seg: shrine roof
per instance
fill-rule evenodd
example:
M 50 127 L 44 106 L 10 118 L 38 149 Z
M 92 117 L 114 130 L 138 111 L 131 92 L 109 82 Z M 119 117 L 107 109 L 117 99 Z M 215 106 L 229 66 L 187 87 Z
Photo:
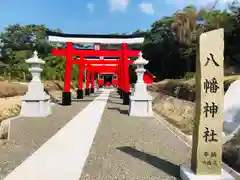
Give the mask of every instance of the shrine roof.
M 50 31 L 46 31 L 46 33 L 49 37 L 49 41 L 54 42 L 64 42 L 83 43 L 91 43 L 110 44 L 119 44 L 123 43 L 132 44 L 136 44 L 143 43 L 145 34 L 146 33 L 127 35 L 121 35 L 101 34 L 74 34 L 62 33 Z
M 72 37 L 89 38 L 124 38 L 122 39 L 127 38 L 133 38 L 144 37 L 145 35 L 145 33 L 138 34 L 126 35 L 119 35 L 103 34 L 76 34 L 62 33 L 51 31 L 46 31 L 46 34 L 49 36 L 53 36 L 68 37 Z

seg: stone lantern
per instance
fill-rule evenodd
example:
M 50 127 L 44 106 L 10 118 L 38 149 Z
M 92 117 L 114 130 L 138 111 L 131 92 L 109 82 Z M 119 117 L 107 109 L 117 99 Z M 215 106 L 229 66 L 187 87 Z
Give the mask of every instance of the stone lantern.
M 144 83 L 143 78 L 144 72 L 146 71 L 144 67 L 149 62 L 142 57 L 142 53 L 140 51 L 138 59 L 133 63 L 137 66 L 136 70 L 137 77 L 137 81 L 134 88 L 134 91 L 131 97 L 130 98 L 129 115 L 132 116 L 147 117 L 151 117 L 153 116 L 152 107 L 152 96 L 149 95 L 147 91 L 147 84 Z
M 28 90 L 26 94 L 22 97 L 22 102 L 20 115 L 26 117 L 43 117 L 47 116 L 51 114 L 50 96 L 45 93 L 44 89 L 44 85 L 41 81 L 41 78 L 40 80 L 42 70 L 41 68 L 41 64 L 45 64 L 45 61 L 42 60 L 38 58 L 38 54 L 37 51 L 34 51 L 33 57 L 26 60 L 26 63 L 30 64 L 30 66 L 29 70 L 32 76 L 32 80 L 29 82 L 28 86 Z

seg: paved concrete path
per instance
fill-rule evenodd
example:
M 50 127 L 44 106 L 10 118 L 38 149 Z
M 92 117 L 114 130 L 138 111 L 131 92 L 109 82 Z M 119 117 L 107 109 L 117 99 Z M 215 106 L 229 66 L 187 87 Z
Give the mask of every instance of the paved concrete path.
M 75 102 L 70 106 L 63 106 L 57 105 L 53 106 L 53 113 L 51 116 L 44 118 L 25 118 L 21 117 L 11 121 L 11 127 L 10 140 L 0 146 L 0 179 L 2 179 L 8 174 L 9 174 L 5 179 L 27 180 L 30 179 L 55 179 L 54 177 L 43 178 L 42 176 L 47 176 L 48 171 L 44 172 L 43 170 L 52 165 L 54 169 L 54 162 L 57 166 L 62 159 L 57 160 L 61 155 L 63 159 L 68 150 L 64 151 L 64 147 L 68 147 L 74 150 L 76 149 L 73 148 L 77 143 L 79 139 L 80 143 L 86 134 L 86 130 L 90 128 L 86 126 L 89 119 L 81 117 L 80 112 L 85 108 L 91 106 L 90 104 L 95 97 L 85 97 L 84 100 L 78 100 L 81 102 Z M 60 174 L 55 170 L 50 173 Z M 40 177 L 39 173 L 44 173 Z M 74 153 L 69 152 L 70 156 Z M 19 165 L 18 169 L 14 169 Z M 64 162 L 62 163 L 65 167 Z M 79 124 L 75 125 L 79 122 Z
M 16 120 L 12 128 L 16 128 L 11 135 L 14 140 L 0 148 L 1 157 L 0 160 L 0 179 L 9 180 L 104 180 L 174 180 L 179 178 L 179 164 L 185 164 L 189 162 L 189 148 L 175 136 L 162 124 L 157 120 L 153 118 L 140 118 L 127 116 L 128 106 L 121 105 L 122 102 L 116 92 L 112 92 L 109 97 L 110 90 L 104 90 L 94 101 L 90 103 L 93 97 L 86 98 L 86 102 L 75 103 L 70 107 L 65 107 L 57 106 L 54 115 L 47 118 L 42 118 L 37 120 L 29 119 L 27 122 L 26 119 Z M 27 131 L 24 133 L 19 133 L 19 127 Z M 73 117 L 72 121 L 70 117 Z M 77 114 L 81 110 L 81 112 Z
M 128 106 L 121 105 L 122 99 L 121 101 L 116 93 L 111 93 L 109 100 L 96 135 L 82 174 L 79 180 L 172 180 L 179 179 L 179 164 L 188 164 L 189 160 L 190 150 L 186 145 L 175 136 L 161 123 L 157 120 L 153 118 L 146 118 L 130 117 L 127 115 L 128 111 Z

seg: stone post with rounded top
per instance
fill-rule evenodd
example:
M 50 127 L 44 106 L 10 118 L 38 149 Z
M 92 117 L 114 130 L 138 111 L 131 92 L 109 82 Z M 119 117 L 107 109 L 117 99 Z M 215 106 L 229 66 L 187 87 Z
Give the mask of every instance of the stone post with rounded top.
M 38 59 L 38 55 L 37 51 L 34 51 L 33 55 L 34 56 L 26 60 L 26 63 L 30 64 L 30 66 L 29 70 L 32 76 L 32 80 L 29 82 L 28 86 L 28 90 L 27 92 L 22 98 L 21 108 L 20 115 L 26 117 L 43 117 L 47 116 L 51 114 L 50 96 L 45 93 L 44 89 L 44 85 L 41 81 L 41 74 L 42 70 L 41 68 L 41 64 L 46 64 L 44 63 L 46 62 L 39 58 Z

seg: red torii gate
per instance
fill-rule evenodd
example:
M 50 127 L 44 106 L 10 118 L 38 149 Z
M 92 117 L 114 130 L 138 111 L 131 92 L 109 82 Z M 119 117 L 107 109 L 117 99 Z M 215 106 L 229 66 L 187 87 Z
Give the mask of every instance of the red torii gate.
M 90 65 L 89 65 L 87 69 L 88 69 L 87 72 L 91 73 L 91 86 L 90 90 L 92 90 L 89 92 L 88 88 L 85 89 L 85 95 L 89 95 L 91 93 L 94 93 L 94 76 L 96 72 L 99 76 L 100 73 L 111 73 L 118 74 L 119 72 L 117 68 L 119 66 L 116 64 L 106 64 L 100 65 L 102 64 L 98 64 L 92 65 L 94 64 Z M 101 48 L 100 44 L 94 44 L 94 49 L 96 50 L 100 50 Z M 93 59 L 95 60 L 105 60 L 105 58 L 107 57 L 99 57 L 99 59 Z M 89 76 L 87 73 L 87 82 L 90 82 Z M 119 60 L 117 59 L 106 59 L 107 60 L 106 63 L 110 60 Z M 86 58 L 86 60 L 92 60 L 92 59 Z M 89 83 L 87 83 L 87 88 L 88 86 L 89 88 Z
M 97 66 L 92 66 L 92 65 L 88 68 L 92 71 L 97 72 L 116 72 L 114 73 L 118 72 L 117 66 L 106 66 L 108 65 L 100 66 L 95 67 Z
M 65 43 L 67 44 L 67 47 L 61 50 L 53 49 L 53 55 L 66 57 L 66 61 L 64 85 L 64 91 L 62 94 L 62 101 L 63 105 L 71 105 L 71 97 L 70 86 L 71 76 L 72 64 L 79 64 L 79 72 L 78 95 L 83 94 L 83 89 L 82 85 L 83 77 L 83 71 L 86 65 L 97 64 L 114 64 L 118 65 L 119 89 L 122 93 L 123 99 L 123 104 L 129 104 L 130 86 L 129 80 L 128 65 L 132 63 L 132 61 L 128 61 L 128 57 L 133 57 L 138 55 L 140 51 L 134 50 L 128 50 L 127 44 L 136 44 L 143 43 L 145 34 L 119 35 L 80 34 L 70 34 L 54 32 L 50 31 L 46 31 L 46 33 L 50 42 Z M 102 50 L 98 49 L 92 50 L 78 50 L 73 48 L 71 42 L 78 44 L 122 44 L 122 50 Z M 119 60 L 112 60 L 114 61 L 106 60 L 96 60 L 98 61 L 84 59 L 87 56 L 108 57 L 110 56 L 119 57 Z M 74 56 L 80 56 L 80 60 L 75 60 L 71 58 Z
M 106 72 L 117 73 L 115 74 L 119 73 L 117 67 L 117 65 L 113 66 L 104 65 L 100 66 L 89 65 L 86 67 L 85 65 L 86 71 L 87 69 L 86 76 L 86 82 L 85 95 L 90 95 L 90 93 L 94 93 L 94 81 L 95 73 Z M 91 83 L 91 87 L 90 89 L 90 85 Z M 90 77 L 91 75 L 91 79 Z
M 79 64 L 79 77 L 78 92 L 82 92 L 83 90 L 82 82 L 83 78 L 83 73 L 82 73 L 85 65 L 96 64 L 114 64 L 119 65 L 120 72 L 119 73 L 119 82 L 120 80 L 119 87 L 123 93 L 123 104 L 129 104 L 130 84 L 128 68 L 129 64 L 133 62 L 128 60 L 129 57 L 139 56 L 138 55 L 140 51 L 136 50 L 128 50 L 127 48 L 127 44 L 125 43 L 122 44 L 122 49 L 120 50 L 78 50 L 73 48 L 71 42 L 67 42 L 66 44 L 66 48 L 62 49 L 54 49 L 52 50 L 52 54 L 56 56 L 65 56 L 66 58 L 66 63 L 64 79 L 64 91 L 62 95 L 62 104 L 65 105 L 70 105 L 71 103 L 71 93 L 70 88 L 72 65 L 75 64 Z M 120 60 L 85 60 L 84 56 L 116 56 L 120 57 Z M 79 60 L 72 59 L 73 56 L 80 56 Z
M 119 74 L 118 68 L 117 68 L 118 66 L 117 65 L 113 66 L 104 65 L 100 66 L 96 66 L 90 65 L 90 67 L 88 67 L 88 72 L 89 70 L 92 74 L 91 81 L 91 93 L 94 93 L 94 81 L 93 74 L 96 73 L 113 73 L 117 75 L 118 74 Z M 90 81 L 90 79 L 87 80 Z

